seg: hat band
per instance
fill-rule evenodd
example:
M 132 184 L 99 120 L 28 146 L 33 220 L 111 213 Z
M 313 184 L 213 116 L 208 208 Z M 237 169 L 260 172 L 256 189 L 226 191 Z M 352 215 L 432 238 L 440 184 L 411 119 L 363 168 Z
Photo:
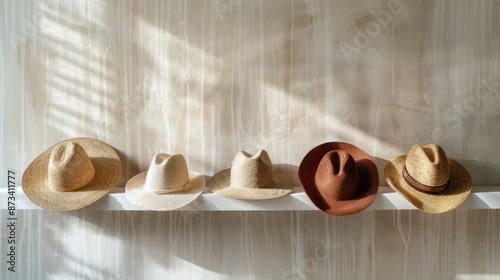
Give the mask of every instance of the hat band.
M 151 190 L 149 191 L 155 194 L 164 194 L 176 192 L 176 191 L 187 190 L 188 184 L 187 184 L 176 187 L 157 190 Z
M 422 184 L 416 180 L 407 172 L 406 165 L 403 168 L 402 173 L 403 177 L 408 184 L 415 189 L 421 192 L 428 193 L 438 193 L 444 191 L 449 185 L 449 179 L 445 184 L 438 186 L 430 186 Z

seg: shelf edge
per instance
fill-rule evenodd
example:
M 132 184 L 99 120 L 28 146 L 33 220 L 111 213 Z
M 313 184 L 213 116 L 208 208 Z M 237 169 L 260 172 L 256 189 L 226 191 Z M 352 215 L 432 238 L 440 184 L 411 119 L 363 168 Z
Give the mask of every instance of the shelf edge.
M 318 211 L 318 210 L 303 191 L 297 187 L 291 194 L 278 198 L 270 200 L 240 200 L 223 197 L 210 192 L 208 189 L 195 200 L 189 204 L 174 211 Z M 469 196 L 457 209 L 500 209 L 500 186 L 476 186 Z M 115 187 L 110 193 L 94 203 L 79 210 L 122 211 L 151 211 L 135 205 L 127 200 L 123 187 Z M 367 210 L 417 210 L 414 206 L 397 193 L 393 191 L 387 186 L 380 186 L 378 195 L 375 200 Z M 23 192 L 21 187 L 16 187 L 16 210 L 41 210 L 41 208 L 31 202 L 27 196 Z M 8 210 L 7 201 L 8 197 L 7 188 L 0 188 L 0 210 Z

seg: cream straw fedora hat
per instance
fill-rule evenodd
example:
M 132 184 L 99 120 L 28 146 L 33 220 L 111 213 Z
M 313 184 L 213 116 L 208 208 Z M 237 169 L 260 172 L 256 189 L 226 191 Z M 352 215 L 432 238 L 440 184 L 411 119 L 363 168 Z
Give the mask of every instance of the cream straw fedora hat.
M 453 209 L 462 203 L 467 197 L 471 190 L 471 178 L 468 172 L 463 166 L 453 159 L 447 156 L 442 148 L 434 144 L 429 144 L 424 146 L 417 145 L 413 145 L 410 149 L 407 155 L 398 156 L 390 160 L 384 171 L 388 184 L 420 210 L 430 213 L 441 213 Z
M 290 193 L 294 187 L 293 181 L 289 174 L 283 171 L 278 170 L 274 168 L 269 156 L 265 150 L 259 150 L 256 154 L 252 155 L 244 151 L 239 152 L 234 158 L 230 169 L 226 169 L 215 174 L 211 179 L 208 184 L 212 191 L 217 194 L 223 196 L 237 199 L 256 200 L 270 199 L 279 197 Z
M 139 174 L 130 179 L 127 183 L 125 189 L 128 200 L 133 203 L 147 209 L 160 211 L 173 210 L 185 206 L 197 198 L 203 192 L 206 182 L 204 176 L 199 173 L 189 170 L 184 156 L 180 154 L 170 155 L 163 153 L 159 153 L 154 156 L 152 160 L 148 171 Z
M 75 138 L 58 143 L 51 147 L 38 156 L 27 168 L 22 177 L 22 187 L 24 192 L 33 203 L 45 209 L 53 211 L 69 211 L 82 208 L 91 204 L 109 192 L 118 181 L 121 175 L 121 162 L 116 152 L 109 145 L 96 139 L 90 138 Z

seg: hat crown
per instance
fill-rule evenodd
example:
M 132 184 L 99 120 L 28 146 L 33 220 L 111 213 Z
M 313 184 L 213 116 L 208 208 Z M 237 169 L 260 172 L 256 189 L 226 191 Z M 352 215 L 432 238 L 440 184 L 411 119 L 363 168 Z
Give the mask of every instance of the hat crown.
M 350 154 L 345 151 L 339 150 L 334 150 L 325 154 L 322 158 L 318 166 L 315 176 L 315 181 L 318 189 L 326 200 L 332 199 L 333 200 L 346 200 L 350 199 L 356 195 L 359 189 L 360 182 L 359 173 L 355 160 Z
M 90 182 L 95 174 L 95 169 L 90 159 L 82 146 L 76 143 L 70 142 L 63 142 L 54 147 L 50 155 L 48 173 L 49 187 L 52 191 L 59 192 L 65 192 L 77 190 Z
M 185 188 L 189 182 L 189 173 L 186 161 L 183 155 L 180 154 L 170 155 L 163 153 L 158 153 L 153 158 L 146 176 L 144 187 L 145 190 L 159 194 L 173 192 L 185 189 Z
M 411 177 L 421 184 L 428 186 L 441 186 L 447 183 L 449 179 L 449 170 L 447 156 L 443 149 L 437 145 L 432 144 L 422 146 L 418 145 L 413 145 L 407 155 L 405 163 L 406 170 Z
M 231 186 L 246 188 L 264 188 L 269 187 L 274 184 L 274 174 L 271 161 L 268 154 L 265 150 L 259 150 L 254 156 L 244 151 L 238 153 L 233 160 L 231 168 L 231 178 L 230 176 Z

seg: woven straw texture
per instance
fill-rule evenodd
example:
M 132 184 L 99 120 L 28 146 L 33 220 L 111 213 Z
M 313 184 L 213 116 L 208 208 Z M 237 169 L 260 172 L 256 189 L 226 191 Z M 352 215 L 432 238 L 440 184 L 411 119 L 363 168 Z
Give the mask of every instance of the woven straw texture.
M 103 142 L 92 138 L 76 138 L 61 142 L 49 148 L 38 156 L 26 169 L 22 177 L 22 187 L 24 192 L 33 203 L 45 209 L 53 211 L 68 211 L 80 209 L 93 203 L 108 193 L 115 185 L 118 181 L 121 175 L 121 162 L 116 152 L 110 146 Z M 49 162 L 53 149 L 66 142 L 72 142 L 80 145 L 90 159 L 95 171 L 94 175 L 90 182 L 79 188 L 72 191 L 61 191 L 49 184 Z M 75 171 L 68 170 L 69 175 Z
M 453 209 L 460 205 L 467 197 L 470 193 L 471 189 L 471 177 L 465 168 L 459 163 L 445 154 L 429 158 L 419 153 L 420 149 L 414 149 L 413 146 L 408 155 L 404 155 L 396 157 L 390 160 L 384 171 L 388 184 L 417 208 L 428 213 L 442 213 Z M 441 192 L 432 194 L 419 191 L 415 189 L 406 182 L 402 175 L 402 171 L 405 165 L 406 162 L 408 171 L 413 177 L 417 177 L 420 182 L 427 185 L 440 185 L 448 180 L 448 173 L 450 182 L 449 186 Z M 437 165 L 436 170 L 432 170 L 431 165 Z M 444 165 L 436 160 L 446 161 Z M 443 166 L 448 168 L 448 170 L 443 170 Z M 433 163 L 424 163 L 429 160 Z M 411 154 L 413 150 L 416 154 Z M 410 160 L 406 160 L 409 156 Z M 431 145 L 426 146 L 431 148 Z M 417 171 L 417 173 L 411 173 Z
M 189 171 L 189 182 L 185 190 L 163 194 L 156 194 L 153 192 L 146 191 L 143 187 L 146 180 L 147 172 L 140 173 L 132 178 L 128 181 L 125 188 L 127 199 L 132 203 L 147 209 L 159 211 L 165 211 L 177 209 L 186 205 L 195 200 L 203 191 L 206 183 L 204 176 L 197 172 Z
M 149 168 L 143 188 L 147 191 L 153 192 L 157 194 L 171 193 L 172 192 L 189 189 L 189 177 L 187 164 L 184 157 L 181 154 L 171 155 L 160 153 L 154 156 Z
M 339 216 L 354 214 L 364 210 L 372 204 L 376 196 L 379 184 L 379 180 L 377 168 L 371 157 L 365 152 L 356 146 L 342 142 L 329 142 L 320 145 L 314 148 L 306 154 L 299 166 L 298 175 L 300 183 L 305 192 L 314 204 L 322 211 L 328 214 Z M 348 154 L 353 159 L 358 171 L 359 177 L 355 177 L 355 172 L 343 172 L 335 177 L 345 177 L 333 179 L 323 171 L 318 172 L 318 168 L 324 157 L 332 151 L 338 151 L 342 154 Z M 350 180 L 358 181 L 358 186 Z M 325 175 L 316 177 L 316 173 Z M 350 173 L 351 177 L 346 175 Z M 353 191 L 357 187 L 357 191 Z
M 206 183 L 205 178 L 199 173 L 189 170 L 186 162 L 184 156 L 180 154 L 170 155 L 162 153 L 158 153 L 153 157 L 148 171 L 139 174 L 130 179 L 125 186 L 126 197 L 132 203 L 147 209 L 161 211 L 173 210 L 185 206 L 197 198 L 203 191 Z
M 295 185 L 292 179 L 287 172 L 279 170 L 273 166 L 266 151 L 262 150 L 253 156 L 243 151 L 239 152 L 233 160 L 231 168 L 223 170 L 215 174 L 211 179 L 208 184 L 212 191 L 217 194 L 223 196 L 237 199 L 250 200 L 260 200 L 276 198 L 287 194 L 291 192 Z

